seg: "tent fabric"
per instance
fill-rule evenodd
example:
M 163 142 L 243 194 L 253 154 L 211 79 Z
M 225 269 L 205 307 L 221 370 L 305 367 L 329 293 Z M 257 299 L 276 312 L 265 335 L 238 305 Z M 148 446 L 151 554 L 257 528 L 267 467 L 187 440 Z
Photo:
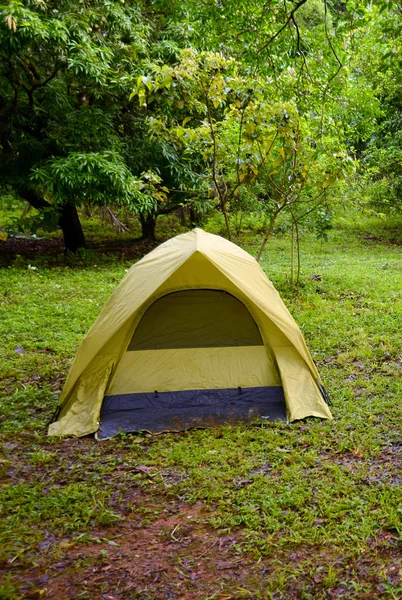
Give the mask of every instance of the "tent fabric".
M 141 360 L 140 353 L 157 352 L 155 340 L 153 349 L 132 350 L 138 328 L 138 340 L 149 345 L 149 340 L 140 335 L 148 311 L 159 302 L 169 302 L 169 295 L 189 291 L 211 290 L 234 298 L 232 317 L 236 317 L 236 309 L 249 319 L 242 307 L 246 309 L 257 327 L 264 346 L 266 361 L 270 372 L 262 386 L 268 386 L 280 382 L 283 386 L 289 421 L 312 415 L 324 418 L 333 418 L 318 386 L 322 382 L 299 329 L 277 292 L 253 257 L 234 244 L 220 237 L 195 229 L 165 242 L 131 267 L 102 310 L 100 315 L 82 342 L 69 373 L 59 402 L 60 408 L 58 420 L 49 426 L 49 435 L 84 435 L 97 431 L 103 399 L 118 383 L 117 375 L 125 361 L 145 360 L 143 372 L 149 359 L 148 372 L 158 377 L 158 369 L 144 353 Z M 169 351 L 189 353 L 182 360 L 185 364 L 194 350 L 200 352 L 202 348 L 177 347 L 177 338 L 173 348 L 162 348 L 165 360 L 169 361 Z M 226 350 L 230 352 L 245 348 L 258 350 L 261 346 L 250 344 L 246 335 L 247 346 L 227 345 Z M 163 325 L 163 320 L 154 332 L 155 337 L 169 324 L 169 318 Z M 226 349 L 224 345 L 216 348 L 220 353 Z M 134 380 L 140 371 L 131 371 Z M 187 380 L 180 388 L 186 390 Z M 236 342 L 225 339 L 228 345 Z M 203 333 L 212 331 L 207 326 Z M 221 387 L 228 382 L 220 381 Z M 210 373 L 205 373 L 206 382 Z M 228 325 L 226 334 L 231 333 Z M 201 352 L 196 360 L 201 360 Z M 236 301 L 241 305 L 239 310 Z
M 156 391 L 163 392 L 175 390 L 241 387 L 251 387 L 281 385 L 281 381 L 276 367 L 269 358 L 264 346 L 243 346 L 239 347 L 166 349 L 148 350 L 125 353 L 108 388 L 108 394 L 123 394 L 130 393 L 134 390 L 143 393 Z
M 274 421 L 286 421 L 286 406 L 282 387 L 261 387 L 196 390 L 187 390 L 179 392 L 170 392 L 147 394 L 133 394 L 110 396 L 105 397 L 102 406 L 100 418 L 102 425 L 101 429 L 97 432 L 98 439 L 104 439 L 110 437 L 120 430 L 136 431 L 141 430 L 149 430 L 156 432 L 183 430 L 193 426 L 213 426 L 223 423 L 231 423 L 239 420 L 248 421 L 261 417 Z

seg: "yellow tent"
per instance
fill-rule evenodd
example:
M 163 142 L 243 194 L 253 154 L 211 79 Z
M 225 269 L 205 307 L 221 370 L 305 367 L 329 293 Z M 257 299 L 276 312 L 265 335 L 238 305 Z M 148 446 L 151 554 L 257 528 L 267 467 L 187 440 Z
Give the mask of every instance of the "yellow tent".
M 60 399 L 57 419 L 49 426 L 49 434 L 81 436 L 98 431 L 98 438 L 110 437 L 120 431 L 148 430 L 153 431 L 173 430 L 259 416 L 271 420 L 279 419 L 291 421 L 309 416 L 332 418 L 323 396 L 319 375 L 299 329 L 277 292 L 254 258 L 234 244 L 220 237 L 196 229 L 166 241 L 130 268 L 82 342 L 69 373 Z

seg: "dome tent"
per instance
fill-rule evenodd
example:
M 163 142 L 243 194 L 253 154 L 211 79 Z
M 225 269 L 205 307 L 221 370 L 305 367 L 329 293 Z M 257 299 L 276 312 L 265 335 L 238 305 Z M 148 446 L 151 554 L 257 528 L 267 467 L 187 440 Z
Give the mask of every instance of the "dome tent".
M 96 432 L 99 438 L 109 437 L 121 431 L 147 430 L 152 431 L 178 430 L 190 427 L 261 416 L 271 420 L 279 419 L 292 421 L 309 416 L 333 418 L 323 396 L 323 390 L 318 373 L 299 329 L 274 287 L 252 256 L 224 238 L 196 229 L 166 241 L 132 266 L 103 308 L 100 315 L 83 340 L 69 373 L 60 399 L 56 419 L 49 427 L 49 436 L 81 436 Z

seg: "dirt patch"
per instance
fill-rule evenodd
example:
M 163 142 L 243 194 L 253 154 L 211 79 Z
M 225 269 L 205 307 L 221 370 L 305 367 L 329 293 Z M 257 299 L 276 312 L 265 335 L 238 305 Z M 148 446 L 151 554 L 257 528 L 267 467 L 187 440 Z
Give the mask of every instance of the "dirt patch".
M 203 599 L 228 600 L 273 598 L 299 599 L 303 597 L 322 599 L 358 598 L 376 600 L 384 591 L 384 576 L 394 588 L 401 584 L 401 551 L 395 534 L 388 531 L 381 532 L 371 543 L 371 550 L 351 560 L 333 547 L 321 548 L 299 547 L 285 551 L 273 549 L 272 556 L 258 558 L 253 552 L 243 553 L 238 544 L 243 541 L 241 530 L 221 535 L 206 523 L 210 514 L 200 502 L 192 506 L 173 501 L 164 503 L 163 515 L 144 527 L 135 510 L 116 526 L 94 528 L 87 542 L 76 539 L 57 539 L 50 533 L 30 558 L 30 567 L 16 562 L 6 567 L 14 580 L 21 583 L 21 598 L 29 599 L 44 598 L 51 600 L 70 599 L 112 600 L 131 599 L 151 600 L 184 599 L 192 600 Z M 135 490 L 132 499 L 133 503 L 147 503 L 147 497 Z M 364 581 L 364 588 L 360 592 L 357 584 Z M 328 577 L 333 577 L 333 583 L 329 584 Z M 281 592 L 275 591 L 279 583 Z
M 6 266 L 11 265 L 19 255 L 27 260 L 36 260 L 40 258 L 41 262 L 50 265 L 57 265 L 66 263 L 76 260 L 74 256 L 68 257 L 64 256 L 64 247 L 62 238 L 35 239 L 13 238 L 9 238 L 5 241 L 0 241 L 0 266 Z M 138 259 L 156 247 L 161 242 L 151 242 L 142 240 L 137 238 L 129 239 L 120 239 L 112 238 L 108 240 L 97 240 L 88 238 L 87 243 L 87 250 L 93 252 L 97 255 L 107 254 L 110 255 L 117 255 L 132 260 Z M 86 256 L 86 262 L 90 262 L 90 257 Z
M 394 445 L 384 449 L 378 456 L 371 458 L 367 458 L 360 454 L 348 452 L 341 455 L 334 455 L 331 459 L 333 463 L 341 465 L 354 474 L 361 474 L 360 481 L 362 485 L 377 486 L 384 484 L 391 485 L 402 485 L 402 447 L 398 445 Z
M 251 562 L 236 552 L 235 545 L 238 540 L 235 535 L 218 536 L 216 531 L 204 524 L 207 515 L 201 504 L 190 506 L 184 504 L 164 509 L 167 514 L 146 527 L 142 526 L 134 513 L 127 516 L 124 522 L 115 527 L 94 529 L 90 543 L 73 545 L 71 541 L 58 541 L 59 548 L 64 548 L 63 556 L 57 562 L 46 564 L 46 554 L 52 544 L 51 538 L 40 544 L 43 564 L 28 569 L 22 590 L 25 598 L 42 597 L 58 600 L 62 598 L 136 598 L 147 599 L 186 598 L 190 599 L 202 598 L 218 592 L 222 587 L 219 580 L 243 583 L 247 580 L 246 566 Z M 22 575 L 17 566 L 13 569 L 19 580 Z
M 5 241 L 0 241 L 0 249 L 1 265 L 11 264 L 15 259 L 17 255 L 32 259 L 36 258 L 38 254 L 49 257 L 53 257 L 63 255 L 63 242 L 61 238 L 37 240 L 10 237 Z

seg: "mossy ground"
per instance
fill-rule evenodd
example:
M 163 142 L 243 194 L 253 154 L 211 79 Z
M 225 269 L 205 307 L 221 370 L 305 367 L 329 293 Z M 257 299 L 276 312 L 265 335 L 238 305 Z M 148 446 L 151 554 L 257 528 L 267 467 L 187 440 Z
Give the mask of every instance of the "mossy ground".
M 46 437 L 46 431 L 70 363 L 82 338 L 135 256 L 148 248 L 132 249 L 127 233 L 122 242 L 106 240 L 112 233 L 104 227 L 104 244 L 67 261 L 59 254 L 14 255 L 0 272 L 1 434 L 1 571 L 0 598 L 274 598 L 402 598 L 402 339 L 402 224 L 395 221 L 390 227 L 367 221 L 360 229 L 352 223 L 338 225 L 325 245 L 307 235 L 303 239 L 301 284 L 296 288 L 289 286 L 289 237 L 285 234 L 271 239 L 261 265 L 276 286 L 302 330 L 331 397 L 334 421 L 308 420 L 292 424 L 253 424 L 159 435 L 124 435 L 98 444 L 92 439 L 59 440 Z M 255 255 L 261 236 L 250 231 L 242 233 L 237 242 Z M 165 238 L 170 235 L 171 220 L 160 233 Z

